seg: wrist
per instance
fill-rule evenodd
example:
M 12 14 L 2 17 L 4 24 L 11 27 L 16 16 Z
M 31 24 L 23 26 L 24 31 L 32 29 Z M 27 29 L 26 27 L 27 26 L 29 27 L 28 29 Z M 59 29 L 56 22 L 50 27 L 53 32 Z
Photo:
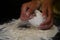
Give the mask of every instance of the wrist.
M 43 3 L 52 4 L 53 1 L 51 0 L 43 0 Z
M 39 6 L 40 4 L 40 0 L 31 0 L 34 2 L 38 4 Z

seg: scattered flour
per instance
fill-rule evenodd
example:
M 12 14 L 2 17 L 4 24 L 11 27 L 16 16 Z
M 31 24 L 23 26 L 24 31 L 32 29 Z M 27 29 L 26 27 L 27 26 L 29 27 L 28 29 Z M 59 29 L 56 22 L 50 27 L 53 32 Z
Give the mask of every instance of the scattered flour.
M 24 24 L 24 22 L 19 19 L 16 19 L 12 20 L 12 21 L 8 23 L 4 23 L 3 25 L 0 25 L 0 40 L 53 40 L 51 38 L 55 36 L 58 31 L 57 27 L 54 25 L 53 26 L 51 29 L 47 30 L 40 30 L 32 28 L 21 29 L 21 31 L 19 27 L 18 29 L 18 26 Z M 33 26 L 32 25 L 32 27 L 33 27 Z

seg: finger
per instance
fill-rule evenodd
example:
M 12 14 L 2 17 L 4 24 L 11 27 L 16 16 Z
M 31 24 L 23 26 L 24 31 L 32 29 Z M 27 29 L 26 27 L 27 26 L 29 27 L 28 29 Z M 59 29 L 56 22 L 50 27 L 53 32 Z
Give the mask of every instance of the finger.
M 32 8 L 28 9 L 28 10 L 27 16 L 28 14 L 27 18 L 28 16 L 30 20 L 31 19 L 37 15 L 34 13 L 34 9 L 30 9 Z
M 31 17 L 29 16 L 34 17 L 32 16 L 31 16 L 34 12 L 36 8 L 35 6 L 34 8 L 35 4 L 31 4 L 31 1 L 29 6 L 28 4 L 29 9 L 27 11 L 27 15 L 28 13 L 27 17 Z
M 24 11 L 22 10 L 24 12 L 25 16 L 27 19 L 31 16 L 32 10 L 29 6 L 27 7 L 23 7 L 25 8 Z M 27 9 L 28 8 L 30 9 Z
M 38 29 L 46 30 L 51 28 L 53 25 L 53 21 L 51 21 L 51 23 L 41 26 L 38 27 Z
M 53 16 L 52 9 L 52 7 L 50 6 L 48 6 L 48 16 Z
M 28 19 L 29 18 L 30 19 L 34 17 L 33 13 L 33 9 L 29 8 L 27 11 L 26 15 Z
M 27 19 L 26 12 L 28 6 L 29 5 L 26 4 L 22 5 L 21 12 L 21 18 L 22 20 L 26 20 Z
M 26 5 L 28 4 L 23 4 L 25 5 L 22 5 L 21 9 L 21 13 L 26 13 L 26 10 L 28 6 Z
M 42 11 L 43 15 L 41 16 L 47 16 L 47 6 L 44 6 L 44 3 L 42 6 Z
M 46 3 L 43 3 L 42 8 L 42 14 L 43 12 L 42 16 L 44 17 L 45 15 L 45 20 L 41 25 L 41 26 L 47 24 L 47 19 L 48 21 L 47 14 L 47 9 L 48 5 L 47 7 Z
M 46 17 L 48 18 L 40 25 L 42 26 L 47 24 L 51 22 L 51 18 L 50 17 Z
M 25 20 L 23 21 L 27 20 L 27 19 L 26 15 L 23 15 L 23 13 L 20 18 L 22 19 L 20 20 Z
M 29 11 L 31 14 L 35 13 L 33 12 L 37 9 L 35 5 L 36 4 L 32 5 L 33 4 L 29 5 L 28 13 Z M 34 8 L 34 6 L 35 6 L 35 7 Z
M 24 4 L 23 6 L 22 4 L 21 11 L 21 18 L 23 18 L 25 14 L 27 6 Z
M 52 27 L 53 25 L 53 20 L 52 18 L 50 25 L 49 23 L 49 27 Z
M 52 22 L 46 25 L 48 26 L 45 26 L 45 28 L 46 30 L 51 28 L 53 25 L 53 21 L 50 21 Z
M 53 24 L 53 18 L 50 20 L 50 22 L 46 24 L 45 24 L 44 23 L 41 25 L 40 26 L 45 26 L 45 25 L 49 25 L 50 28 L 50 23 L 51 25 Z M 51 23 L 52 23 L 52 24 Z
M 33 14 L 32 14 L 29 19 L 31 19 L 35 17 L 37 15 Z
M 41 25 L 45 25 L 51 22 L 52 18 L 53 18 L 51 13 L 51 9 L 48 13 L 48 15 L 46 19 Z
M 22 15 L 20 19 L 24 21 L 27 19 L 23 16 Z
M 46 20 L 45 23 L 46 24 L 50 23 L 53 18 L 52 15 L 52 10 L 50 6 L 48 8 L 48 15 Z

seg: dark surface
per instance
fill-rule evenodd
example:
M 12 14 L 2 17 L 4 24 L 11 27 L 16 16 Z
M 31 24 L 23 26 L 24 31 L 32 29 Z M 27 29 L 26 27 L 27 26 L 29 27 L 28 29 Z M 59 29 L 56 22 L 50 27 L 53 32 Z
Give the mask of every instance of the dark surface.
M 55 35 L 56 36 L 51 39 L 55 40 L 60 40 L 60 32 L 59 32 Z

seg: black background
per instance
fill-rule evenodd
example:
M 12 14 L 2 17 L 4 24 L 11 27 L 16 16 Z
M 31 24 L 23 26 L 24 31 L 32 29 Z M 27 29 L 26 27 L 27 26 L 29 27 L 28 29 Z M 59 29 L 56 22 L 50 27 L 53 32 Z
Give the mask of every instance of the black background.
M 21 5 L 24 3 L 31 1 L 32 0 L 4 0 L 0 1 L 1 2 L 0 9 L 1 10 L 0 15 L 0 24 L 2 24 L 9 21 L 13 19 L 18 19 L 20 16 Z

